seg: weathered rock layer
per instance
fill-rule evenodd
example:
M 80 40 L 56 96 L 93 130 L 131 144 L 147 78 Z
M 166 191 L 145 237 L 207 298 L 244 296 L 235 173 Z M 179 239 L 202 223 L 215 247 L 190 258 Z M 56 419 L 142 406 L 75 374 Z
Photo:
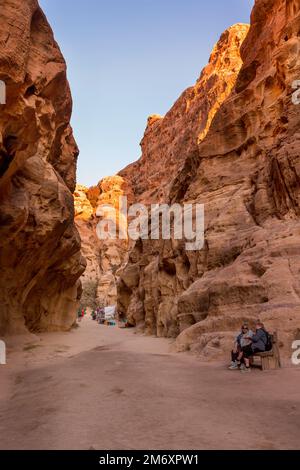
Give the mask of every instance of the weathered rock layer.
M 270 329 L 278 329 L 286 350 L 290 350 L 292 340 L 299 335 L 300 315 L 300 211 L 299 207 L 300 177 L 300 111 L 292 100 L 292 83 L 300 78 L 300 0 L 256 0 L 248 35 L 240 48 L 246 28 L 237 26 L 223 35 L 212 56 L 213 66 L 205 69 L 196 88 L 186 91 L 165 118 L 150 120 L 143 143 L 143 158 L 120 174 L 132 182 L 138 199 L 147 202 L 166 201 L 205 204 L 205 248 L 197 252 L 186 252 L 184 241 L 139 241 L 131 253 L 128 265 L 121 275 L 119 286 L 119 309 L 131 322 L 152 333 L 164 336 L 178 336 L 177 343 L 178 349 L 194 348 L 205 356 L 217 355 L 232 342 L 232 331 L 238 328 L 242 321 L 261 318 Z M 163 168 L 154 175 L 152 169 L 158 161 L 164 161 Z M 163 183 L 158 189 L 155 180 Z
M 133 200 L 131 190 L 123 178 L 119 176 L 103 178 L 96 187 L 88 188 L 78 185 L 74 194 L 75 203 L 76 225 L 79 231 L 82 241 L 82 252 L 87 261 L 87 269 L 82 277 L 83 293 L 81 301 L 82 306 L 93 308 L 116 305 L 117 301 L 117 289 L 116 284 L 117 272 L 126 262 L 129 249 L 129 244 L 128 239 L 112 238 L 101 239 L 97 234 L 97 226 L 102 220 L 104 224 L 110 220 L 115 223 L 118 231 L 127 222 L 118 217 L 120 197 L 127 196 L 129 202 Z M 102 208 L 102 215 L 97 216 L 97 209 Z M 115 211 L 115 222 L 113 215 L 110 211 Z
M 198 144 L 205 137 L 214 116 L 222 103 L 230 94 L 234 86 L 242 64 L 240 53 L 240 47 L 249 29 L 248 25 L 238 24 L 225 31 L 213 50 L 208 64 L 203 70 L 200 77 L 195 85 L 187 89 L 177 101 L 165 117 L 153 115 L 148 118 L 148 125 L 144 137 L 141 143 L 142 158 L 119 173 L 132 187 L 137 202 L 151 203 L 160 201 L 167 202 L 173 180 L 185 162 L 187 155 L 195 155 L 198 151 Z
M 76 164 L 78 151 L 70 125 L 72 102 L 66 75 L 66 66 L 49 25 L 36 0 L 6 0 L 0 2 L 0 78 L 6 85 L 6 103 L 0 106 L 0 320 L 0 334 L 22 332 L 26 327 L 32 331 L 45 330 L 68 329 L 73 324 L 81 290 L 79 279 L 85 268 L 85 263 L 80 253 L 80 237 L 74 225 L 74 207 L 72 193 L 75 187 Z

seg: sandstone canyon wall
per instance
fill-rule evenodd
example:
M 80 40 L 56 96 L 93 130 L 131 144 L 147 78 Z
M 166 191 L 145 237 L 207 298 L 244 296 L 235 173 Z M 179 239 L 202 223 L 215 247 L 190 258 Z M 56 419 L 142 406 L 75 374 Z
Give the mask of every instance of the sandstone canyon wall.
M 128 264 L 122 272 L 118 286 L 119 312 L 144 331 L 161 336 L 178 337 L 176 343 L 178 350 L 190 349 L 198 351 L 202 356 L 217 356 L 232 343 L 232 332 L 240 327 L 241 322 L 261 318 L 269 329 L 278 329 L 285 351 L 290 351 L 292 340 L 300 335 L 300 210 L 299 204 L 300 180 L 300 108 L 292 103 L 292 82 L 300 79 L 300 0 L 256 0 L 251 19 L 251 27 L 244 42 L 247 27 L 238 25 L 223 34 L 211 57 L 210 65 L 204 70 L 196 87 L 186 91 L 165 118 L 151 117 L 142 145 L 143 157 L 120 174 L 132 183 L 137 200 L 148 202 L 164 201 L 205 204 L 205 248 L 197 252 L 186 251 L 184 241 L 155 241 L 139 240 L 130 254 Z
M 92 309 L 99 307 L 104 307 L 117 304 L 117 288 L 116 284 L 118 271 L 126 262 L 130 244 L 127 238 L 125 240 L 108 238 L 103 240 L 97 236 L 97 225 L 105 217 L 108 221 L 112 214 L 103 212 L 103 217 L 97 217 L 97 209 L 100 207 L 110 206 L 116 210 L 116 216 L 118 215 L 120 197 L 127 196 L 129 203 L 133 201 L 133 197 L 131 188 L 121 176 L 116 176 L 112 177 L 107 177 L 100 181 L 96 187 L 88 188 L 78 184 L 74 193 L 75 207 L 75 221 L 81 237 L 82 243 L 82 251 L 87 263 L 87 267 L 82 279 L 83 293 L 81 301 L 82 307 L 88 307 Z M 117 231 L 127 222 L 116 217 L 116 218 Z
M 163 118 L 156 115 L 149 117 L 146 132 L 141 144 L 143 154 L 139 161 L 129 166 L 117 176 L 105 178 L 96 186 L 88 189 L 78 185 L 74 194 L 75 199 L 76 223 L 81 236 L 83 253 L 87 261 L 87 268 L 82 278 L 83 289 L 82 306 L 94 307 L 115 304 L 117 300 L 116 282 L 119 278 L 118 271 L 127 260 L 132 243 L 116 240 L 99 241 L 96 234 L 96 227 L 99 220 L 96 216 L 96 210 L 99 205 L 108 203 L 117 208 L 119 195 L 127 195 L 128 204 L 142 202 L 148 204 L 152 202 L 165 201 L 169 198 L 170 185 L 186 160 L 181 148 L 186 147 L 186 153 L 195 154 L 199 141 L 205 136 L 211 121 L 220 105 L 232 90 L 242 63 L 240 56 L 240 47 L 249 29 L 248 25 L 239 24 L 227 30 L 222 36 L 212 52 L 209 63 L 194 86 L 186 90 L 167 115 Z M 131 282 L 128 270 L 126 271 L 127 284 Z
M 74 321 L 81 290 L 79 279 L 85 268 L 85 262 L 80 253 L 80 238 L 74 224 L 74 207 L 72 194 L 75 188 L 75 176 L 78 151 L 70 125 L 72 102 L 66 75 L 66 64 L 55 41 L 50 27 L 36 0 L 0 0 L 0 78 L 6 85 L 7 100 L 5 105 L 0 105 L 0 318 L 0 334 L 17 333 L 28 329 L 32 331 L 48 331 L 70 328 Z
M 142 156 L 139 160 L 120 172 L 121 176 L 130 184 L 137 202 L 152 203 L 168 201 L 172 182 L 184 164 L 187 155 L 196 155 L 198 151 L 198 143 L 205 137 L 214 116 L 221 104 L 230 94 L 234 86 L 242 64 L 240 53 L 240 47 L 249 29 L 249 25 L 237 24 L 224 32 L 213 50 L 208 64 L 203 70 L 196 84 L 186 90 L 164 117 L 153 115 L 148 118 L 148 125 L 144 137 L 141 143 Z

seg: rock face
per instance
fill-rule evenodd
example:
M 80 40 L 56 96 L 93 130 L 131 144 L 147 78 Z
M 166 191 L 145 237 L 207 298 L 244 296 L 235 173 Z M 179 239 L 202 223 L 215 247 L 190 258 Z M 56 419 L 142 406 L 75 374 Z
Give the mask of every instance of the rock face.
M 198 145 L 206 135 L 212 120 L 224 99 L 229 96 L 235 84 L 242 63 L 240 55 L 240 47 L 249 29 L 249 25 L 238 24 L 225 31 L 213 50 L 208 64 L 203 70 L 196 84 L 185 91 L 164 118 L 157 115 L 149 116 L 148 125 L 143 139 L 141 143 L 142 153 L 141 159 L 120 172 L 121 176 L 130 183 L 133 189 L 136 201 L 149 203 L 163 201 L 168 202 L 172 182 L 185 162 L 187 155 L 196 155 L 198 151 Z
M 117 290 L 116 285 L 117 271 L 126 261 L 129 248 L 128 239 L 123 240 L 119 239 L 100 239 L 97 235 L 97 225 L 104 219 L 109 220 L 111 215 L 104 212 L 102 217 L 97 217 L 97 208 L 109 206 L 117 211 L 116 221 L 117 229 L 121 229 L 124 223 L 124 221 L 118 217 L 119 203 L 119 198 L 126 195 L 129 201 L 132 201 L 132 194 L 130 189 L 122 177 L 118 176 L 103 178 L 96 187 L 88 188 L 78 185 L 74 194 L 76 218 L 76 224 L 80 234 L 82 242 L 82 251 L 87 261 L 87 269 L 82 277 L 83 293 L 81 301 L 82 305 L 92 308 L 116 305 L 117 299 Z
M 78 151 L 70 125 L 72 102 L 66 75 L 66 66 L 49 25 L 36 0 L 1 0 L 0 19 L 0 79 L 6 84 L 6 104 L 0 105 L 0 302 L 0 334 L 17 333 L 28 329 L 32 331 L 69 329 L 73 323 L 81 291 L 79 279 L 85 267 L 85 262 L 80 253 L 80 237 L 74 225 L 74 208 L 72 194 L 75 187 L 76 164 Z
M 188 158 L 197 159 L 199 143 L 205 138 L 213 118 L 223 102 L 231 93 L 242 65 L 240 47 L 249 29 L 249 25 L 237 24 L 224 32 L 214 48 L 209 61 L 196 84 L 185 91 L 164 118 L 155 115 L 148 118 L 148 125 L 141 145 L 143 154 L 140 160 L 119 173 L 132 185 L 136 201 L 148 204 L 160 202 L 166 203 L 170 201 L 172 188 L 176 183 L 176 179 L 184 169 Z M 129 262 L 124 271 L 120 273 L 120 279 L 118 285 L 118 301 L 119 312 L 133 324 L 137 325 L 150 334 L 156 334 L 160 336 L 178 336 L 179 330 L 177 304 L 178 296 L 186 290 L 197 276 L 197 271 L 191 272 L 190 260 L 183 247 L 176 241 L 144 241 L 137 242 L 129 257 Z M 184 182 L 180 186 L 184 195 L 185 187 Z
M 81 306 L 87 306 L 91 308 L 95 308 L 95 300 L 97 297 L 97 290 L 101 274 L 98 259 L 99 259 L 100 249 L 99 242 L 96 236 L 95 226 L 94 209 L 88 197 L 88 188 L 81 185 L 77 185 L 74 193 L 75 211 L 75 218 L 76 226 L 80 234 L 82 246 L 81 247 L 82 251 L 87 263 L 86 269 L 81 279 L 82 287 Z
M 239 72 L 238 50 L 242 39 L 235 41 L 233 29 L 223 35 L 213 54 L 223 74 L 206 80 L 206 68 L 200 80 L 206 83 L 205 94 L 213 99 L 205 102 L 202 114 L 202 93 L 186 92 L 166 117 L 175 125 L 171 133 L 172 124 L 164 128 L 164 120 L 156 118 L 150 122 L 143 143 L 144 155 L 140 161 L 120 174 L 134 182 L 139 200 L 168 200 L 172 202 L 205 204 L 205 248 L 197 252 L 186 251 L 184 243 L 176 240 L 138 241 L 130 255 L 128 265 L 121 275 L 118 291 L 119 309 L 134 324 L 152 334 L 177 337 L 177 350 L 193 349 L 203 356 L 214 357 L 224 353 L 232 344 L 232 332 L 238 329 L 243 321 L 263 320 L 270 330 L 277 329 L 286 352 L 291 352 L 291 342 L 299 335 L 300 313 L 300 208 L 299 204 L 300 180 L 300 108 L 292 102 L 293 82 L 300 79 L 300 0 L 256 0 L 249 32 L 241 47 L 242 66 Z M 156 189 L 152 169 L 165 151 L 166 165 L 155 179 L 162 182 L 162 186 Z M 223 102 L 219 102 L 219 91 L 228 83 L 228 94 L 223 93 Z M 194 98 L 191 108 L 187 106 L 186 98 L 190 93 Z M 176 166 L 177 156 L 181 155 L 181 162 Z M 231 59 L 235 43 L 235 60 Z M 144 184 L 150 180 L 150 191 Z M 186 112 L 186 120 L 179 115 Z M 167 165 L 172 160 L 169 172 Z M 226 64 L 230 70 L 226 74 Z

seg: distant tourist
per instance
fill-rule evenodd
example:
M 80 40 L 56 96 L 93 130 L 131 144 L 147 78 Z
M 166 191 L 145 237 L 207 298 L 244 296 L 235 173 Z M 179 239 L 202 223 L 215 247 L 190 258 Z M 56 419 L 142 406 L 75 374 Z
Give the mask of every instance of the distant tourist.
M 98 308 L 97 311 L 97 320 L 99 324 L 103 324 L 105 320 L 105 312 L 104 308 Z
M 78 321 L 81 322 L 81 321 L 84 317 L 86 312 L 84 308 L 80 309 L 79 308 L 78 315 Z
M 82 314 L 82 310 L 80 309 L 78 309 L 77 314 L 77 320 L 80 321 L 81 321 Z
M 251 339 L 254 334 L 249 328 L 247 324 L 243 324 L 241 328 L 241 332 L 237 335 L 232 353 L 232 361 L 229 369 L 232 370 L 244 369 L 243 353 L 243 349 L 251 345 Z

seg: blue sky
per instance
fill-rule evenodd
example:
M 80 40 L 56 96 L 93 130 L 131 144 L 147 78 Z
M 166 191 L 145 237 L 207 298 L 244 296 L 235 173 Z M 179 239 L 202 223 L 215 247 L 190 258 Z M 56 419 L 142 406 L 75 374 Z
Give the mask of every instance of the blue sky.
M 147 117 L 151 114 L 165 114 L 183 91 L 195 82 L 207 61 L 213 46 L 223 31 L 232 24 L 239 22 L 248 22 L 254 0 L 57 0 L 40 0 L 40 4 L 46 14 L 67 62 L 74 104 L 72 123 L 76 140 L 80 148 L 78 167 L 78 182 L 89 186 L 96 183 L 105 176 L 112 175 L 140 157 L 141 153 L 139 144 L 145 129 Z

